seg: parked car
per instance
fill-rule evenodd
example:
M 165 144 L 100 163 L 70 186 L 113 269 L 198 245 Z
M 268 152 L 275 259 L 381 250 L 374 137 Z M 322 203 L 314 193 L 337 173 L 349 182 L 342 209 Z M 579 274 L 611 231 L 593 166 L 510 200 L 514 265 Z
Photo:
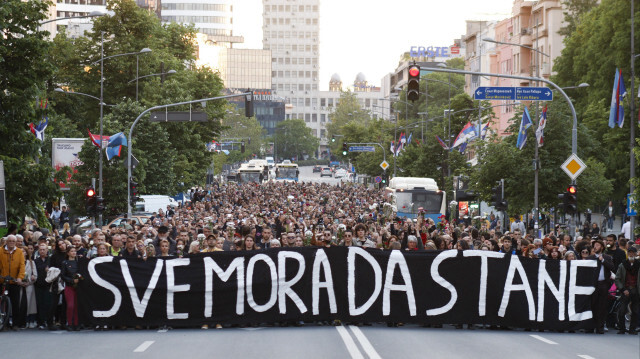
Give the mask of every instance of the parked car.
M 322 167 L 318 165 L 317 165 L 313 167 L 313 173 L 320 172 L 322 171 Z
M 138 223 L 144 224 L 149 221 L 149 219 L 152 215 L 152 213 L 133 213 L 131 219 Z M 106 225 L 102 227 L 103 230 L 107 230 L 110 226 L 114 224 L 118 227 L 120 227 L 124 226 L 125 222 L 125 215 L 120 215 L 111 221 Z
M 342 178 L 347 176 L 347 171 L 344 169 L 340 168 L 336 170 L 335 174 L 335 178 Z
M 329 177 L 333 177 L 333 173 L 331 169 L 332 168 L 327 167 L 323 167 L 321 171 L 321 177 L 327 176 Z

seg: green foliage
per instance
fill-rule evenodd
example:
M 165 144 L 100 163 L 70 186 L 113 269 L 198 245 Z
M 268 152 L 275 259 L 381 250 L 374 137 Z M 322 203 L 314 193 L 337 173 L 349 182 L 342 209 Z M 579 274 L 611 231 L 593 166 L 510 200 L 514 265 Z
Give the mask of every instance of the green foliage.
M 319 141 L 313 134 L 311 129 L 306 126 L 304 120 L 298 119 L 292 119 L 279 122 L 276 128 L 274 139 L 277 156 L 285 159 L 294 157 L 303 158 L 303 155 L 313 156 L 314 153 L 318 146 Z
M 40 152 L 42 143 L 29 132 L 29 122 L 39 122 L 48 112 L 36 109 L 36 103 L 43 93 L 42 88 L 46 79 L 50 76 L 54 69 L 51 63 L 46 60 L 50 47 L 46 39 L 48 33 L 39 29 L 38 22 L 45 20 L 49 5 L 49 1 L 37 1 L 5 0 L 0 7 L 0 26 L 2 33 L 0 44 L 0 98 L 0 144 L 0 159 L 4 161 L 6 188 L 7 209 L 9 220 L 20 225 L 25 217 L 42 218 L 44 210 L 40 203 L 47 201 L 54 201 L 60 194 L 57 185 L 53 182 L 55 174 L 51 166 L 50 160 Z

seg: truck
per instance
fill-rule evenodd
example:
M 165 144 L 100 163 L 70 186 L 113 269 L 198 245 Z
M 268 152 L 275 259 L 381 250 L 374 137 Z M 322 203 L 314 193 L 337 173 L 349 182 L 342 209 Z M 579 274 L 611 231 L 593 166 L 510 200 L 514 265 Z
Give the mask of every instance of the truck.
M 436 181 L 431 178 L 405 177 L 395 177 L 390 180 L 389 185 L 385 190 L 391 193 L 398 217 L 413 218 L 420 216 L 431 218 L 437 223 L 440 222 L 440 217 L 446 213 L 446 192 L 439 189 Z
M 134 211 L 139 212 L 150 212 L 148 213 L 158 212 L 160 208 L 164 211 L 166 211 L 167 206 L 176 207 L 178 206 L 178 202 L 173 198 L 167 195 L 141 195 L 140 200 L 136 203 Z

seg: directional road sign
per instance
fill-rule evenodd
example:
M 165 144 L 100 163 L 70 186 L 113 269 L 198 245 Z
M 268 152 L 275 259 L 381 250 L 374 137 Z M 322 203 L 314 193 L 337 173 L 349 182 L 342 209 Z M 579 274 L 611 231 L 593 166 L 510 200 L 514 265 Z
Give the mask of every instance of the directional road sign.
M 477 100 L 511 100 L 534 101 L 551 101 L 553 98 L 553 93 L 549 88 L 543 87 L 478 87 L 474 93 L 474 98 Z
M 350 146 L 349 148 L 349 152 L 375 152 L 375 147 L 373 146 Z
M 569 177 L 574 181 L 587 167 L 581 159 L 577 155 L 573 154 L 563 163 L 561 167 Z

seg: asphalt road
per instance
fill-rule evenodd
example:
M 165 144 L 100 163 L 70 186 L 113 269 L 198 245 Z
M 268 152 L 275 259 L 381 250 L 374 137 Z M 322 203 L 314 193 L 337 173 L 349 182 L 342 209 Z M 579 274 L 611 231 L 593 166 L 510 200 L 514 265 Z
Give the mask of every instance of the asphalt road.
M 337 179 L 334 177 L 321 177 L 319 172 L 313 174 L 313 166 L 305 166 L 299 168 L 300 172 L 299 177 L 299 182 L 329 183 L 328 184 L 336 185 L 341 182 L 345 182 L 346 178 L 341 179 Z
M 28 330 L 0 333 L 1 358 L 19 358 L 32 355 L 48 355 L 46 350 L 53 350 L 63 357 L 94 358 L 275 358 L 466 358 L 584 358 L 640 358 L 640 336 L 618 335 L 611 331 L 603 335 L 576 333 L 525 332 L 520 330 L 506 331 L 455 329 L 449 325 L 439 329 L 411 325 L 397 328 L 389 328 L 380 323 L 369 327 L 343 326 L 325 326 L 246 328 L 151 330 L 115 330 L 103 332 L 88 330 L 76 332 Z M 34 343 L 36 347 L 29 347 L 27 343 Z

